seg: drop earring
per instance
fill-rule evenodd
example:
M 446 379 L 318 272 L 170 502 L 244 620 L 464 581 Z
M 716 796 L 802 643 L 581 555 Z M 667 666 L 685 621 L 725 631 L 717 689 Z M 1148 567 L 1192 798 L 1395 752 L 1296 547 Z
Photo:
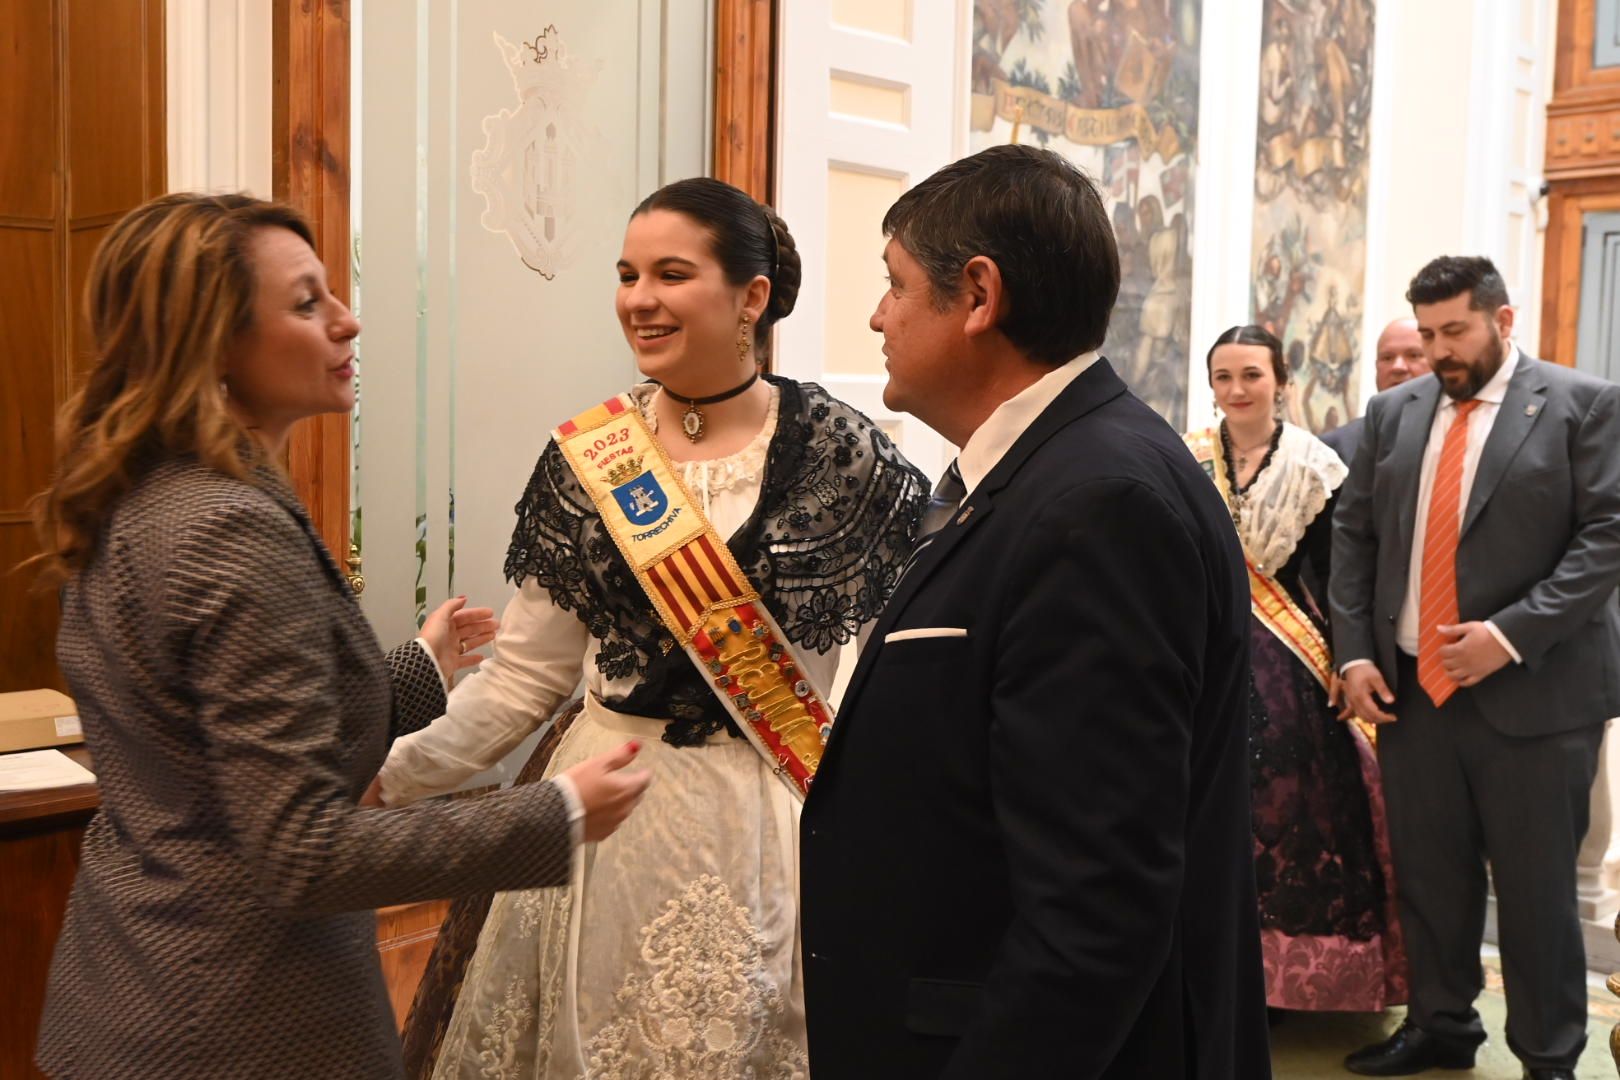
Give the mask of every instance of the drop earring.
M 749 338 L 751 320 L 749 315 L 746 311 L 741 314 L 739 322 L 739 331 L 737 341 L 737 352 L 739 361 L 748 361 L 752 344 Z

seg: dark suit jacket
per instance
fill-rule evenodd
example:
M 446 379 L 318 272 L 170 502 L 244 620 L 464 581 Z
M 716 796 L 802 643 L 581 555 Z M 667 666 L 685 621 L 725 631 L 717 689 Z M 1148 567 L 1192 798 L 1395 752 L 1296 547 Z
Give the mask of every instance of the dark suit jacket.
M 1464 516 L 1457 555 L 1459 613 L 1462 621 L 1492 620 L 1524 658 L 1468 689 L 1487 721 L 1507 735 L 1547 734 L 1602 722 L 1620 712 L 1620 616 L 1615 593 L 1620 577 L 1620 386 L 1522 354 L 1484 447 Z M 1369 401 L 1362 444 L 1340 493 L 1334 521 L 1333 574 L 1330 587 L 1336 663 L 1373 658 L 1393 691 L 1396 679 L 1395 623 L 1406 593 L 1422 458 L 1441 393 L 1438 379 L 1431 374 L 1403 383 Z
M 430 661 L 412 644 L 386 660 L 352 593 L 290 490 L 267 472 L 258 487 L 179 460 L 160 467 L 120 500 L 93 563 L 66 586 L 57 655 L 77 703 L 100 786 L 101 808 L 89 829 L 50 976 L 37 1060 L 54 1078 L 396 1078 L 402 1075 L 398 1035 L 376 953 L 374 907 L 472 892 L 563 883 L 572 851 L 563 795 L 549 782 L 479 799 L 385 811 L 359 808 L 355 802 L 384 759 L 391 723 L 414 727 L 441 713 L 445 698 Z
M 859 663 L 803 814 L 801 909 L 812 1073 L 821 1080 L 887 1077 L 1263 1080 L 1270 1075 L 1251 852 L 1245 720 L 1249 596 L 1239 547 L 1223 502 L 1176 435 L 1100 361 L 1080 376 L 1039 416 L 906 573 Z M 961 628 L 967 635 L 884 640 L 898 631 Z
M 1365 417 L 1358 417 L 1318 437 L 1340 457 L 1347 466 L 1353 461 L 1360 442 L 1365 422 Z

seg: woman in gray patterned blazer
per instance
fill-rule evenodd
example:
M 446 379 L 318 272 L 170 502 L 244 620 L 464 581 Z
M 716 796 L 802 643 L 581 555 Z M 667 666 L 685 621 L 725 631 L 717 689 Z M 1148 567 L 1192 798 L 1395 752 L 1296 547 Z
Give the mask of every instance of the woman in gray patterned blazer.
M 90 827 L 50 978 L 37 1062 L 54 1077 L 394 1078 L 402 1074 L 395 1024 L 375 953 L 375 906 L 566 881 L 576 839 L 598 840 L 618 826 L 646 786 L 646 773 L 624 771 L 635 745 L 584 763 L 566 777 L 469 801 L 381 811 L 355 805 L 395 735 L 436 717 L 445 705 L 440 675 L 490 629 L 477 614 L 441 607 L 415 642 L 383 655 L 345 580 L 274 463 L 297 419 L 352 408 L 354 317 L 329 291 L 308 227 L 293 210 L 241 196 L 168 195 L 138 208 L 111 230 L 92 265 L 87 296 L 96 356 L 83 389 L 64 410 L 58 475 L 37 504 L 46 568 L 64 582 L 58 659 L 75 695 L 100 780 L 102 809 Z

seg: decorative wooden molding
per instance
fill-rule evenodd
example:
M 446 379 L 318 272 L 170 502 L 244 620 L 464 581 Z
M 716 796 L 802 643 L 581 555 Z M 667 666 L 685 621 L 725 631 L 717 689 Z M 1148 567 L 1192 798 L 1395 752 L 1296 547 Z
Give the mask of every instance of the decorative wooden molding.
M 1545 174 L 1549 181 L 1620 175 L 1620 87 L 1610 101 L 1584 102 L 1560 101 L 1549 106 Z
M 309 219 L 315 232 L 317 252 L 327 268 L 332 292 L 347 304 L 350 298 L 350 10 L 345 0 L 273 0 L 272 186 L 275 197 L 298 207 Z M 295 487 L 327 545 L 338 559 L 348 550 L 350 471 L 350 417 L 331 414 L 307 420 L 293 429 L 288 449 L 288 468 Z
M 1583 214 L 1596 211 L 1620 211 L 1620 176 L 1556 184 L 1549 200 L 1549 217 L 1544 262 L 1541 356 L 1566 364 L 1574 364 L 1577 350 L 1582 274 Z
M 1553 99 L 1548 107 L 1545 170 L 1549 193 L 1542 294 L 1541 355 L 1571 365 L 1576 359 L 1581 294 L 1583 215 L 1588 212 L 1620 209 L 1620 67 L 1593 68 L 1598 0 L 1560 0 L 1558 7 L 1557 49 Z
M 713 176 L 740 188 L 766 204 L 774 199 L 774 111 L 776 6 L 774 0 L 718 0 L 715 19 L 716 35 L 715 106 Z

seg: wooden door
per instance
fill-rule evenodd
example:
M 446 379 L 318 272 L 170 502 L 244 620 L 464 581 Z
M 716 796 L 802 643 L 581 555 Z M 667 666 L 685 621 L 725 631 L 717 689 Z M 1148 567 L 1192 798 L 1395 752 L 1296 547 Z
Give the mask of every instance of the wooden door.
M 50 481 L 54 457 L 54 415 L 82 373 L 87 345 L 82 320 L 82 288 L 90 259 L 103 235 L 124 213 L 164 190 L 163 0 L 0 0 L 0 221 L 0 534 L 0 692 L 63 684 L 54 662 L 55 594 L 37 591 L 34 575 L 11 568 L 38 552 L 27 504 Z
M 1549 200 L 1543 282 L 1541 356 L 1571 366 L 1584 356 L 1590 369 L 1600 370 L 1591 360 L 1620 347 L 1612 314 L 1592 310 L 1615 295 L 1620 274 L 1620 236 L 1610 223 L 1620 207 L 1620 5 L 1608 0 L 1560 0 L 1554 95 L 1548 107 L 1546 166 Z

